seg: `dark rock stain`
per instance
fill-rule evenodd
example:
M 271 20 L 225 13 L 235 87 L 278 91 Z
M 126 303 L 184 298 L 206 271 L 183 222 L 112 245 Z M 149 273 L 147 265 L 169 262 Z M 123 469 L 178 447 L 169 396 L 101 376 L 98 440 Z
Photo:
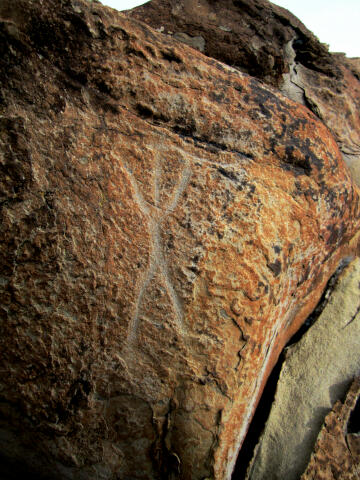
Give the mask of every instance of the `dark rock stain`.
M 267 265 L 269 269 L 273 272 L 274 276 L 276 277 L 280 274 L 282 269 L 282 265 L 280 261 L 277 259 L 276 261 L 272 263 L 268 263 Z
M 276 254 L 277 254 L 281 253 L 282 249 L 280 246 L 276 245 L 274 246 L 273 247 L 273 248 Z
M 239 181 L 238 180 L 237 176 L 234 172 L 227 170 L 222 167 L 218 167 L 217 169 L 220 174 L 229 179 L 235 182 Z
M 216 102 L 219 103 L 226 103 L 225 100 L 225 94 L 222 92 L 218 93 L 213 91 L 211 92 L 210 93 L 210 98 Z

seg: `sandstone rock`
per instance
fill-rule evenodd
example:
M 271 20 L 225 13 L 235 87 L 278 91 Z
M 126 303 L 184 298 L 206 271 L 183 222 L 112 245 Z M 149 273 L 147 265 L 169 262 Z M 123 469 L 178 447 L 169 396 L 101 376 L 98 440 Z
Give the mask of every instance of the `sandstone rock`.
M 216 2 L 209 0 L 153 0 L 126 12 L 128 16 L 142 21 L 170 36 L 179 31 L 191 36 L 202 36 L 205 41 L 205 54 L 239 69 L 277 87 L 281 85 L 283 74 L 290 70 L 285 50 L 288 43 L 294 40 L 297 60 L 312 70 L 320 71 L 332 77 L 341 77 L 340 69 L 325 46 L 293 15 L 285 9 L 265 0 L 221 0 Z
M 330 411 L 337 399 L 344 397 L 352 380 L 360 371 L 360 259 L 356 258 L 342 273 L 326 306 L 318 319 L 299 342 L 289 348 L 278 382 L 275 400 L 262 436 L 254 454 L 247 478 L 253 480 L 267 480 L 298 479 L 304 471 L 314 447 L 315 441 L 326 414 Z M 341 420 L 347 422 L 345 418 L 350 410 L 349 406 Z M 308 478 L 324 478 L 320 476 L 309 476 Z M 331 470 L 330 463 L 324 469 Z M 329 449 L 328 456 L 333 455 Z
M 342 55 L 341 54 L 341 58 L 342 60 L 351 71 L 355 77 L 359 80 L 360 80 L 360 57 L 352 58 L 347 58 L 346 56 Z
M 266 378 L 285 343 L 315 306 L 328 279 L 341 257 L 358 248 L 359 192 L 349 176 L 333 137 L 311 112 L 250 77 L 97 3 L 78 0 L 2 0 L 0 7 L 0 70 L 3 81 L 0 92 L 1 152 L 1 354 L 0 452 L 11 472 L 55 479 L 228 479 Z
M 188 35 L 185 33 L 174 33 L 174 38 L 187 44 L 194 48 L 195 48 L 200 51 L 203 52 L 205 47 L 205 41 L 203 37 L 201 36 L 197 36 L 193 37 Z
M 351 416 L 357 414 L 357 424 L 359 424 L 360 381 L 358 377 L 353 383 L 343 404 L 339 400 L 335 405 L 333 409 L 325 418 L 325 423 L 320 432 L 309 464 L 304 474 L 302 475 L 301 480 L 310 480 L 315 478 L 319 480 L 358 480 L 360 477 L 360 431 L 356 432 L 349 432 L 351 424 Z
M 316 37 L 290 12 L 265 0 L 223 0 L 215 2 L 210 0 L 153 0 L 128 12 L 131 17 L 141 20 L 155 28 L 160 27 L 165 34 L 170 34 L 193 36 L 201 36 L 205 41 L 204 53 L 281 89 L 282 93 L 290 98 L 307 106 L 324 122 L 333 133 L 359 186 L 360 184 L 360 92 L 359 59 L 347 59 L 342 55 L 329 53 L 326 45 L 320 43 Z
M 323 74 L 311 70 L 294 62 L 289 75 L 291 84 L 295 88 L 288 91 L 289 97 L 298 100 L 298 89 L 303 90 L 304 102 L 328 127 L 334 135 L 344 156 L 344 159 L 353 175 L 354 180 L 360 185 L 360 82 L 353 69 L 348 68 L 349 63 L 345 62 L 342 56 L 334 56 L 334 63 L 339 63 L 343 76 L 341 80 L 335 80 Z

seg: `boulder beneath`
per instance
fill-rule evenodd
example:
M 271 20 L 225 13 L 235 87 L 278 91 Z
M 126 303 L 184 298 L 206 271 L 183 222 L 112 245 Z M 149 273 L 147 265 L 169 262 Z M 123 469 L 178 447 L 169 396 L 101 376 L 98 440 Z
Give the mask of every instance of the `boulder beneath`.
M 129 11 L 127 15 L 142 21 L 164 33 L 197 48 L 206 54 L 280 89 L 284 95 L 307 106 L 324 122 L 333 133 L 358 184 L 360 187 L 360 92 L 359 59 L 348 59 L 342 54 L 330 54 L 326 45 L 321 43 L 296 17 L 287 10 L 265 0 L 221 0 L 216 2 L 209 0 L 153 0 L 141 6 Z
M 274 402 L 262 436 L 257 447 L 247 476 L 248 480 L 278 480 L 282 479 L 297 480 L 304 471 L 314 448 L 317 436 L 325 417 L 333 407 L 337 400 L 344 397 L 353 379 L 360 371 L 360 260 L 358 257 L 343 271 L 321 315 L 300 341 L 287 349 L 286 359 L 281 371 Z M 351 407 L 346 400 L 344 414 L 339 420 L 345 429 Z M 332 451 L 329 444 L 327 454 L 331 459 Z M 310 475 L 305 478 L 332 478 Z M 335 441 L 345 442 L 342 428 L 341 439 Z M 326 466 L 326 470 L 330 469 L 331 462 Z M 320 465 L 320 452 L 317 461 Z M 330 414 L 330 419 L 336 414 Z M 325 436 L 332 434 L 324 432 Z
M 309 464 L 304 474 L 302 475 L 301 480 L 310 480 L 315 478 L 319 480 L 358 480 L 360 476 L 360 425 L 359 421 L 360 417 L 360 379 L 358 378 L 353 382 L 344 402 L 338 401 L 334 406 L 333 410 L 326 416 L 324 424 L 320 432 Z
M 79 0 L 2 0 L 0 4 L 0 70 L 3 80 L 0 91 L 1 321 L 1 354 L 0 453 L 10 473 L 38 478 L 87 480 L 134 479 L 229 479 L 240 447 L 269 372 L 285 344 L 315 306 L 339 259 L 357 249 L 360 220 L 359 189 L 354 185 L 332 134 L 310 111 L 249 76 L 98 3 Z

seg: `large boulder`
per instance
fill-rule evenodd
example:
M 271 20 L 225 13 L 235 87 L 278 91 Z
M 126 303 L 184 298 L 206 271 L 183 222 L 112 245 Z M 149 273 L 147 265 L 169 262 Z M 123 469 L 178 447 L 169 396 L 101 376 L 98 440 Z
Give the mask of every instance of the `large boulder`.
M 128 16 L 141 20 L 161 32 L 189 44 L 194 48 L 201 49 L 207 55 L 230 65 L 269 84 L 279 87 L 283 84 L 283 74 L 289 72 L 289 58 L 287 50 L 288 44 L 293 44 L 297 62 L 314 71 L 321 72 L 333 78 L 341 78 L 340 66 L 335 62 L 326 45 L 320 43 L 316 37 L 289 11 L 266 0 L 152 0 L 126 12 Z
M 326 45 L 321 43 L 295 16 L 285 9 L 265 0 L 223 0 L 219 1 L 205 0 L 153 0 L 128 12 L 129 16 L 143 21 L 159 31 L 202 51 L 209 56 L 215 58 L 280 89 L 284 95 L 307 106 L 327 125 L 334 135 L 358 185 L 360 185 L 360 92 L 359 59 L 348 59 L 342 54 L 330 54 Z
M 360 373 L 360 258 L 356 258 L 340 275 L 325 307 L 317 320 L 298 342 L 286 350 L 286 356 L 277 385 L 276 395 L 264 431 L 257 447 L 247 476 L 247 480 L 298 480 L 305 470 L 322 424 L 325 418 L 338 399 L 343 399 L 354 377 Z M 326 454 L 332 456 L 332 448 Z M 316 476 L 310 476 L 306 478 L 323 478 Z
M 229 479 L 237 454 L 268 375 L 283 346 L 315 306 L 339 259 L 358 248 L 359 196 L 331 133 L 310 111 L 250 77 L 109 8 L 80 0 L 2 0 L 0 7 L 0 70 L 3 81 L 0 92 L 1 198 L 1 359 L 0 448 L 3 468 L 9 475 L 57 479 Z

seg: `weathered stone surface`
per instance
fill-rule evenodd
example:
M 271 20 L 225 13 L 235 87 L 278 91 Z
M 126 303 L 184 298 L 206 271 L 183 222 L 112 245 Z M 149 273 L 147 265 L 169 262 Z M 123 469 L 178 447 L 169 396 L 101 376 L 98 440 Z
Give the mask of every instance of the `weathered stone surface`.
M 343 404 L 339 400 L 335 405 L 332 411 L 326 416 L 325 423 L 320 432 L 309 464 L 304 474 L 302 475 L 301 480 L 358 480 L 360 477 L 360 431 L 356 432 L 349 432 L 351 424 L 351 416 L 357 414 L 357 425 L 359 423 L 360 381 L 359 377 L 353 383 Z
M 352 58 L 347 58 L 346 56 L 342 55 L 341 54 L 341 59 L 352 72 L 355 77 L 359 80 L 360 80 L 360 57 Z
M 294 61 L 289 74 L 291 84 L 293 88 L 286 91 L 282 88 L 283 93 L 288 93 L 288 97 L 298 101 L 298 88 L 303 91 L 304 102 L 328 127 L 334 135 L 356 182 L 360 186 L 360 81 L 354 69 L 347 68 L 351 65 L 343 55 L 334 55 L 334 64 L 338 64 L 342 72 L 342 79 L 338 80 L 317 72 L 313 71 Z
M 289 347 L 277 387 L 275 400 L 262 436 L 254 454 L 247 478 L 253 480 L 297 480 L 305 470 L 325 416 L 332 408 L 336 400 L 343 398 L 353 379 L 360 371 L 360 259 L 356 258 L 342 273 L 325 308 L 316 322 L 298 343 Z M 324 470 L 331 470 L 330 463 Z M 341 425 L 346 418 L 342 416 Z M 309 476 L 316 479 L 324 477 Z M 333 455 L 329 449 L 328 454 Z
M 168 35 L 173 35 L 180 40 L 184 41 L 179 35 L 202 37 L 205 42 L 204 53 L 281 89 L 282 93 L 290 98 L 307 106 L 327 125 L 334 135 L 359 186 L 360 184 L 360 92 L 359 59 L 348 59 L 340 54 L 330 54 L 326 45 L 320 43 L 316 37 L 290 12 L 265 0 L 223 0 L 214 2 L 210 0 L 153 0 L 128 12 L 129 15 L 146 23 Z
M 106 7 L 78 0 L 4 0 L 0 3 L 1 137 L 1 358 L 0 449 L 9 471 L 33 473 L 37 478 L 66 479 L 230 479 L 232 467 L 266 378 L 282 347 L 315 306 L 327 280 L 342 256 L 358 248 L 359 192 L 349 176 L 333 137 L 311 112 L 247 76 Z
M 218 1 L 204 0 L 153 0 L 126 12 L 129 16 L 145 22 L 164 34 L 173 35 L 184 33 L 192 37 L 201 36 L 205 39 L 204 53 L 277 87 L 282 84 L 283 74 L 289 71 L 289 62 L 285 51 L 288 43 L 293 41 L 297 59 L 303 65 L 313 70 L 322 72 L 333 77 L 342 77 L 339 67 L 334 61 L 326 46 L 319 41 L 293 14 L 281 7 L 264 0 L 222 0 Z

